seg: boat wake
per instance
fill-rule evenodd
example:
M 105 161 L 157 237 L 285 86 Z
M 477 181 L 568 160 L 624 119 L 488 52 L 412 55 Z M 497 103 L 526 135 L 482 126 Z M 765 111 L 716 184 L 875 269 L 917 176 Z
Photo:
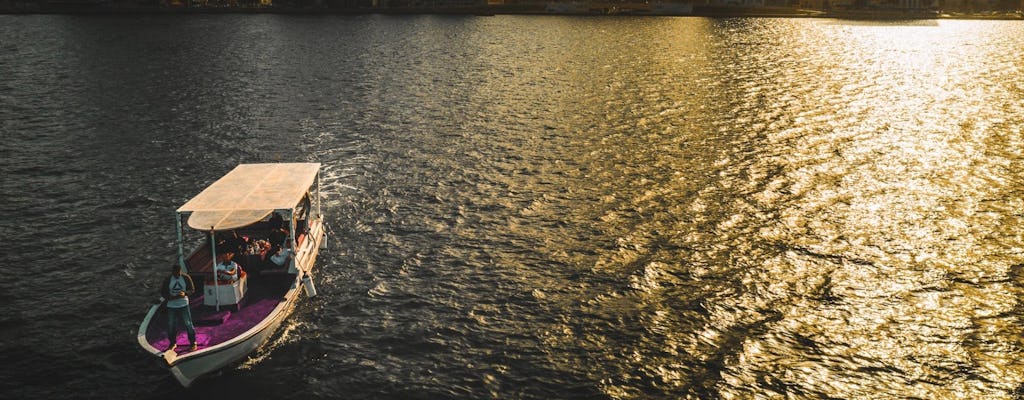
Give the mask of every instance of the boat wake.
M 274 352 L 278 348 L 286 344 L 294 341 L 291 334 L 294 330 L 302 325 L 302 323 L 290 322 L 286 322 L 278 336 L 261 347 L 252 355 L 239 364 L 237 370 L 248 370 L 262 362 Z

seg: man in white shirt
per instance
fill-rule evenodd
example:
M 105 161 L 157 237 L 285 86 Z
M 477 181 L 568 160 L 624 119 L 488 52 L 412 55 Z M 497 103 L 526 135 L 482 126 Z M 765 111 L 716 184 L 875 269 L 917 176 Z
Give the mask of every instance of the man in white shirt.
M 236 262 L 232 261 L 233 253 L 224 253 L 218 257 L 220 260 L 216 266 L 215 269 L 218 280 L 234 282 L 238 280 L 240 268 Z
M 170 342 L 167 351 L 172 351 L 176 348 L 176 344 L 179 322 L 184 326 L 187 332 L 191 350 L 196 350 L 197 346 L 195 329 L 192 321 L 188 296 L 194 292 L 194 283 L 188 274 L 182 273 L 181 268 L 178 264 L 172 264 L 171 274 L 165 278 L 161 287 L 161 294 L 166 300 L 166 305 L 168 320 L 167 336 Z

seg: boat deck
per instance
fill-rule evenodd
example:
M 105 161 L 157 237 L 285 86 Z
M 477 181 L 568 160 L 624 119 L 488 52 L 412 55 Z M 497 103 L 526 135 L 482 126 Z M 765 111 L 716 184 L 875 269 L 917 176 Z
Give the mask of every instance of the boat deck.
M 223 307 L 218 311 L 212 306 L 203 306 L 203 283 L 197 279 L 196 296 L 190 298 L 192 318 L 196 331 L 196 337 L 199 350 L 223 343 L 243 333 L 263 321 L 284 298 L 285 293 L 291 288 L 296 279 L 294 274 L 278 273 L 276 274 L 251 274 L 248 279 L 248 290 L 238 310 L 234 310 L 234 306 Z M 170 343 L 167 337 L 167 316 L 165 307 L 161 307 L 147 326 L 146 339 L 156 349 L 166 349 Z M 187 332 L 181 326 L 176 339 L 176 354 L 190 353 Z

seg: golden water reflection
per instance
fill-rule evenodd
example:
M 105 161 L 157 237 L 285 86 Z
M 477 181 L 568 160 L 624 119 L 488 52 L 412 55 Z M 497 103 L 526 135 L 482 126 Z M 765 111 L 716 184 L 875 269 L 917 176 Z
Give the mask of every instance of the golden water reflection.
M 577 145 L 586 149 L 579 179 L 594 182 L 603 192 L 594 208 L 576 212 L 595 216 L 597 228 L 616 237 L 592 262 L 594 274 L 628 282 L 625 287 L 602 292 L 600 284 L 579 312 L 608 325 L 577 326 L 570 317 L 545 343 L 563 351 L 575 342 L 588 354 L 555 363 L 619 366 L 591 372 L 605 393 L 615 398 L 716 395 L 725 398 L 830 397 L 1011 398 L 1024 378 L 1019 297 L 1024 279 L 1015 268 L 1024 262 L 1020 168 L 1024 117 L 1024 61 L 995 44 L 1022 33 L 1020 26 L 951 21 L 925 26 L 892 24 L 840 24 L 817 21 L 730 20 L 709 22 L 702 31 L 664 34 L 690 46 L 630 58 L 675 68 L 671 74 L 642 74 L 648 82 L 618 73 L 593 73 L 594 91 L 613 87 L 622 97 L 603 103 L 613 123 L 576 121 Z M 704 42 L 685 39 L 712 37 L 720 41 Z
M 811 397 L 826 396 L 865 398 L 883 394 L 924 398 L 1007 398 L 1024 378 L 1024 364 L 1018 361 L 1021 333 L 1018 300 L 1021 285 L 1011 274 L 1011 267 L 1021 263 L 1019 217 L 1008 204 L 1019 204 L 1020 183 L 1008 167 L 1021 161 L 1014 150 L 1022 144 L 1020 134 L 989 125 L 1006 117 L 1021 119 L 1005 110 L 1021 111 L 1021 95 L 984 79 L 986 75 L 1012 76 L 1020 67 L 1002 54 L 985 54 L 985 40 L 1000 33 L 969 31 L 960 23 L 944 24 L 937 27 L 853 26 L 835 38 L 842 48 L 836 59 L 818 59 L 844 83 L 838 91 L 818 92 L 846 106 L 822 111 L 822 119 L 799 119 L 788 130 L 772 135 L 771 142 L 792 151 L 779 158 L 793 200 L 780 212 L 779 224 L 765 231 L 763 239 L 784 243 L 790 250 L 751 268 L 761 285 L 785 284 L 788 288 L 777 295 L 787 304 L 778 323 L 757 337 L 747 339 L 735 362 L 727 366 L 722 378 L 736 389 L 770 378 L 785 392 Z M 823 99 L 809 95 L 801 108 L 812 111 Z M 1018 242 L 1007 248 L 1006 239 Z

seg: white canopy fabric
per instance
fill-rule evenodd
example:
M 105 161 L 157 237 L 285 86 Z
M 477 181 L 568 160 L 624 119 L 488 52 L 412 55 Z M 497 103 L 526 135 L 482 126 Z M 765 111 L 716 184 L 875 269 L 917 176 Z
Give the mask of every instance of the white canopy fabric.
M 178 209 L 178 213 L 190 213 L 188 224 L 191 228 L 206 231 L 212 229 L 216 231 L 228 230 L 246 226 L 259 221 L 277 209 L 293 209 L 314 183 L 321 163 L 269 163 L 267 164 L 241 164 L 205 189 Z

